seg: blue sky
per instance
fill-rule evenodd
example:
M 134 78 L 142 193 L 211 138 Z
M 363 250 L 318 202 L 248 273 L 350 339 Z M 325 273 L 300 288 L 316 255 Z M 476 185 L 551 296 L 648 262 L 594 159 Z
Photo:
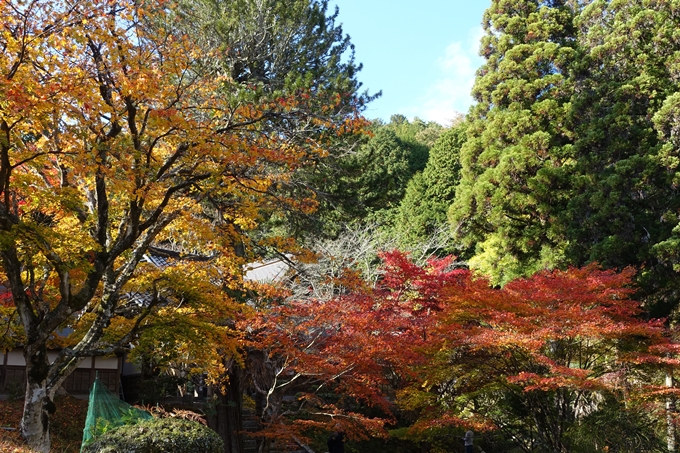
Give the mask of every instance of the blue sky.
M 479 40 L 482 34 L 481 22 L 483 12 L 490 4 L 490 0 L 331 0 L 330 7 L 336 4 L 340 7 L 339 21 L 355 45 L 357 61 L 365 65 L 358 78 L 371 93 L 383 90 L 383 96 L 369 105 L 365 117 L 389 120 L 390 114 L 401 113 L 411 119 L 415 117 L 447 124 L 454 116 L 456 111 L 465 113 L 473 100 L 469 96 L 475 71 L 482 63 L 482 58 L 478 56 Z

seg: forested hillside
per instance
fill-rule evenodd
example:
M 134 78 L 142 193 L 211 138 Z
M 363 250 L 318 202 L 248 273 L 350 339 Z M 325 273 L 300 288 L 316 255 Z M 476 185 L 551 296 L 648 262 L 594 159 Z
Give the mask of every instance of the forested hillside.
M 443 124 L 393 113 L 389 121 L 364 117 L 367 106 L 379 96 L 363 90 L 352 43 L 328 0 L 33 0 L 0 2 L 0 49 L 0 255 L 3 277 L 0 304 L 0 346 L 6 351 L 22 347 L 27 381 L 23 417 L 17 429 L 34 451 L 50 452 L 50 425 L 62 383 L 86 356 L 121 356 L 137 365 L 147 391 L 186 395 L 224 440 L 226 453 L 245 453 L 252 442 L 259 453 L 295 448 L 323 452 L 330 433 L 344 433 L 346 452 L 462 452 L 465 431 L 473 430 L 475 452 L 677 452 L 680 289 L 680 0 L 493 0 L 481 20 L 484 29 L 471 109 Z M 288 272 L 271 282 L 246 280 L 248 265 L 281 259 Z M 197 387 L 210 387 L 210 399 L 192 400 Z M 245 413 L 256 419 L 252 434 L 244 433 Z M 161 253 L 162 266 L 148 258 Z

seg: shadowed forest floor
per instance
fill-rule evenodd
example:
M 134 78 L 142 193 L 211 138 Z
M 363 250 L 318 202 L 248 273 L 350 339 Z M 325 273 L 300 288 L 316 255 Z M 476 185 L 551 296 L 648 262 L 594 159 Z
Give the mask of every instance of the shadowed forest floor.
M 55 402 L 57 410 L 53 417 L 51 426 L 52 452 L 57 453 L 79 453 L 81 444 L 83 429 L 87 413 L 88 401 L 78 399 L 68 396 L 61 396 L 56 398 Z M 13 400 L 0 400 L 0 429 L 0 448 L 0 452 L 17 453 L 30 453 L 34 451 L 26 447 L 18 429 L 23 409 L 23 400 L 18 398 Z

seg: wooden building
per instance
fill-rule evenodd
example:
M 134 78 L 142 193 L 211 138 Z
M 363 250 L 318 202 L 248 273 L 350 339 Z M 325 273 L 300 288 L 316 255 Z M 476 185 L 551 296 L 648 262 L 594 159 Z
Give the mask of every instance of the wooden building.
M 123 357 L 86 357 L 64 382 L 61 386 L 70 394 L 77 397 L 86 397 L 89 393 L 92 384 L 97 375 L 102 383 L 115 393 L 120 393 L 120 377 L 123 365 Z M 16 348 L 4 353 L 0 370 L 0 395 L 8 395 L 15 394 L 22 397 L 25 390 L 26 380 L 25 361 L 22 348 Z M 48 352 L 51 361 L 57 356 L 57 352 Z

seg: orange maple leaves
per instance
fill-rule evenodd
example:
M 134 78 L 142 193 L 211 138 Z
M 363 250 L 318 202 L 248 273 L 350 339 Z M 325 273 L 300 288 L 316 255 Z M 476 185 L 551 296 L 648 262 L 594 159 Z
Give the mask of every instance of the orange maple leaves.
M 673 356 L 679 349 L 662 320 L 647 321 L 642 318 L 640 304 L 632 299 L 631 270 L 620 272 L 598 270 L 597 266 L 540 273 L 529 279 L 518 280 L 501 289 L 490 287 L 487 280 L 475 277 L 470 271 L 452 267 L 452 259 L 433 260 L 426 266 L 417 266 L 401 252 L 383 254 L 382 277 L 374 287 L 359 285 L 330 301 L 295 301 L 274 309 L 269 315 L 273 327 L 265 340 L 280 346 L 278 352 L 288 357 L 285 369 L 334 392 L 340 400 L 332 405 L 337 415 L 326 418 L 329 424 L 345 410 L 363 404 L 379 407 L 386 423 L 393 419 L 395 398 L 406 408 L 423 414 L 416 425 L 421 428 L 442 426 L 445 420 L 479 429 L 494 426 L 494 419 L 468 403 L 473 395 L 492 394 L 505 387 L 528 393 L 538 391 L 616 392 L 624 386 L 628 395 L 651 395 L 659 390 L 655 382 L 643 380 L 631 370 L 641 366 L 652 373 L 676 367 L 679 363 Z M 327 407 L 331 403 L 317 395 L 307 396 L 307 404 Z

